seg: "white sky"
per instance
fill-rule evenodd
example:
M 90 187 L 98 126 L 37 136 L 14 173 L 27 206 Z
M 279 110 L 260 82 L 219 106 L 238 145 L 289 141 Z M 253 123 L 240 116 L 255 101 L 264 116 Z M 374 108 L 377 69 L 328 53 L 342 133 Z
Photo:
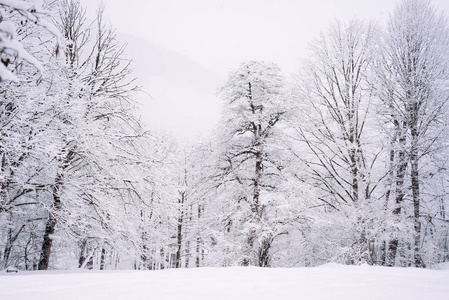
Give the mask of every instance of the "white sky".
M 198 134 L 208 134 L 218 119 L 220 108 L 220 101 L 215 94 L 216 90 L 225 80 L 229 71 L 237 67 L 240 62 L 253 59 L 277 62 L 286 75 L 298 69 L 299 59 L 306 56 L 308 43 L 319 36 L 320 32 L 325 31 L 334 19 L 347 20 L 354 18 L 374 21 L 383 24 L 394 9 L 397 1 L 391 0 L 126 0 L 104 0 L 106 7 L 106 15 L 119 34 L 121 39 L 129 44 L 127 52 L 135 62 L 135 74 L 144 90 L 152 96 L 141 94 L 138 99 L 143 102 L 142 117 L 147 123 L 160 129 L 170 131 L 178 138 L 190 138 Z M 437 0 L 433 1 L 438 10 L 449 11 L 449 0 Z M 93 13 L 96 5 L 93 0 L 81 0 Z

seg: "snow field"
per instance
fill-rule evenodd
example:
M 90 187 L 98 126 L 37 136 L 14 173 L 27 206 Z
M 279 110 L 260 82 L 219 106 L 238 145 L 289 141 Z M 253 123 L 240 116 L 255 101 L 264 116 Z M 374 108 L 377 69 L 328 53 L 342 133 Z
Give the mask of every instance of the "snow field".
M 345 266 L 333 264 L 329 264 L 314 268 L 266 268 L 246 267 L 179 269 L 172 269 L 160 271 L 39 271 L 12 273 L 0 272 L 0 299 L 43 299 L 47 300 L 56 299 L 109 299 L 150 299 L 203 300 L 210 299 L 219 300 L 254 299 L 261 300 L 266 299 L 339 300 L 337 299 L 392 300 L 449 300 L 449 270 L 412 269 L 363 266 Z

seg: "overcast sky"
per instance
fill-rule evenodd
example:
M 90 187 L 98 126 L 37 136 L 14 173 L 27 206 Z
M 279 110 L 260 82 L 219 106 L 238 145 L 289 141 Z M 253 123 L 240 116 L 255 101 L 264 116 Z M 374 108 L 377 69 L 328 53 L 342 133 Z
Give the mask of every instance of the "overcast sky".
M 208 134 L 218 119 L 220 108 L 220 101 L 216 95 L 216 88 L 226 80 L 227 74 L 245 60 L 262 60 L 276 62 L 287 76 L 298 69 L 299 59 L 306 57 L 308 43 L 319 36 L 320 32 L 325 31 L 333 20 L 338 19 L 344 21 L 357 18 L 384 24 L 388 18 L 388 14 L 393 11 L 397 1 L 390 0 L 135 0 L 108 0 L 102 2 L 106 4 L 106 15 L 112 26 L 116 28 L 120 38 L 128 43 L 127 53 L 135 62 L 135 74 L 139 79 L 139 83 L 149 95 L 143 93 L 137 97 L 144 105 L 141 111 L 143 120 L 150 125 L 171 132 L 180 139 L 193 137 L 199 134 Z M 436 0 L 432 1 L 439 10 L 449 11 L 449 0 Z M 95 10 L 96 2 L 91 0 L 81 0 L 91 11 Z

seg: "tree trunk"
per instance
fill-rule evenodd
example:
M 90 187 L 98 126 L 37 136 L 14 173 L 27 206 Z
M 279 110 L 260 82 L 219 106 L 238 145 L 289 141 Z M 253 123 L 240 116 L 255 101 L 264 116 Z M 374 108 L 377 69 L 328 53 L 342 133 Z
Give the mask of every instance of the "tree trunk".
M 55 228 L 57 222 L 56 218 L 56 214 L 61 208 L 61 199 L 60 197 L 61 189 L 64 183 L 64 174 L 65 170 L 69 165 L 72 160 L 75 156 L 74 148 L 65 152 L 66 148 L 61 153 L 67 153 L 61 164 L 58 172 L 56 176 L 55 181 L 53 188 L 53 204 L 52 209 L 49 213 L 49 218 L 48 218 L 45 230 L 38 269 L 41 270 L 47 270 L 48 268 L 50 257 L 52 245 L 52 235 L 54 234 Z
M 80 249 L 78 263 L 78 268 L 81 268 L 83 266 L 86 259 L 86 254 L 87 242 L 84 238 L 80 243 Z
M 161 248 L 160 251 L 160 262 L 159 269 L 161 270 L 165 269 L 165 253 L 164 248 Z
M 252 207 L 252 211 L 260 220 L 262 217 L 262 211 L 260 205 L 260 191 L 261 193 L 260 187 L 262 175 L 262 170 L 263 166 L 262 161 L 262 156 L 259 150 L 256 153 L 255 174 L 254 181 L 253 200 Z
M 9 237 L 5 246 L 3 257 L 3 269 L 6 269 L 8 266 L 9 257 L 12 249 L 12 242 L 11 244 Z M 8 230 L 11 231 L 11 229 Z M 10 233 L 7 234 L 10 235 Z
M 186 242 L 185 253 L 186 251 L 185 258 L 185 264 L 184 262 L 185 268 L 189 268 L 190 258 L 190 241 L 188 241 Z
M 412 143 L 410 152 L 411 182 L 412 195 L 414 212 L 414 252 L 413 250 L 414 255 L 413 260 L 416 267 L 425 267 L 424 261 L 420 255 L 421 227 L 420 216 L 420 194 L 419 171 L 419 156 L 417 147 L 419 137 L 418 134 L 418 117 L 417 119 L 418 110 L 417 103 L 414 103 L 414 105 L 410 105 L 411 112 L 410 113 L 410 123 L 411 141 Z
M 395 129 L 396 133 L 395 135 L 399 137 L 398 140 L 398 145 L 399 149 L 397 149 L 398 155 L 397 154 L 398 159 L 396 167 L 396 190 L 395 207 L 393 211 L 393 215 L 400 216 L 402 209 L 402 204 L 405 196 L 404 191 L 404 184 L 407 166 L 407 162 L 405 150 L 406 142 L 406 136 L 404 131 L 406 130 L 406 122 L 402 121 L 394 120 Z M 396 235 L 390 242 L 388 251 L 389 253 L 388 266 L 395 266 L 396 257 L 399 244 L 399 240 Z
M 358 193 L 359 187 L 359 172 L 357 162 L 356 151 L 355 147 L 350 150 L 350 164 L 352 181 L 351 185 L 353 202 L 357 203 L 359 199 L 358 200 L 359 191 Z
M 258 254 L 258 265 L 261 267 L 270 267 L 271 265 L 271 256 L 269 252 L 271 245 L 274 239 L 270 236 L 262 241 L 262 243 L 259 247 Z
M 8 233 L 3 258 L 3 267 L 5 270 L 8 266 L 8 264 L 13 245 L 22 231 L 25 227 L 23 224 L 14 236 L 12 227 L 8 228 Z M 12 218 L 12 213 L 10 213 L 10 218 Z
M 179 203 L 180 205 L 179 209 L 179 213 L 177 225 L 177 250 L 175 254 L 174 263 L 175 268 L 181 268 L 181 253 L 182 249 L 183 233 L 184 211 L 184 206 L 186 194 L 185 192 L 181 192 L 180 195 Z
M 412 153 L 411 158 L 411 171 L 412 191 L 414 214 L 414 257 L 413 259 L 416 267 L 426 267 L 420 255 L 421 228 L 420 215 L 420 209 L 419 180 L 418 161 L 414 160 L 415 154 Z
M 201 249 L 201 244 L 202 240 L 200 236 L 198 236 L 196 240 L 196 258 L 195 263 L 196 267 L 200 267 L 201 257 L 200 253 Z M 197 213 L 198 220 L 200 220 L 202 216 L 202 206 L 198 204 Z
M 93 256 L 95 252 L 96 248 L 96 247 L 90 251 L 89 252 L 87 256 L 88 257 L 83 256 L 82 261 L 83 261 L 81 265 L 78 267 L 81 269 L 87 268 L 88 270 L 92 270 L 93 268 Z
M 38 267 L 38 270 L 47 270 L 48 268 L 50 258 L 52 243 L 52 236 L 54 233 L 56 223 L 56 219 L 50 211 L 49 216 L 46 226 L 43 241 L 40 259 Z
M 106 251 L 104 246 L 103 246 L 101 251 L 100 262 L 100 270 L 105 270 L 105 261 Z
M 394 146 L 396 142 L 396 136 L 393 136 L 393 137 L 390 144 L 391 147 L 389 157 L 389 166 L 388 175 L 387 188 L 385 196 L 385 203 L 384 208 L 387 213 L 388 209 L 391 195 L 393 191 L 394 171 L 395 166 L 394 162 L 395 158 L 395 153 Z M 382 245 L 380 249 L 380 265 L 388 265 L 389 263 L 387 240 L 385 239 L 382 243 Z M 396 247 L 397 249 L 397 244 Z
M 53 238 L 52 235 L 54 234 L 56 223 L 56 219 L 55 214 L 61 207 L 60 190 L 63 184 L 63 174 L 61 171 L 56 177 L 55 183 L 53 189 L 53 204 L 52 211 L 49 212 L 49 218 L 48 218 L 45 230 L 38 269 L 39 270 L 47 270 L 49 265 L 51 251 Z

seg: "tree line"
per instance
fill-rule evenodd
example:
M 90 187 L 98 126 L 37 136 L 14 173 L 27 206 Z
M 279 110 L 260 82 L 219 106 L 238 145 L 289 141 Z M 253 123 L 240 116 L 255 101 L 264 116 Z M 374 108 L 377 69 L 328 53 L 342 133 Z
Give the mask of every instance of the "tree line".
M 233 265 L 271 267 L 315 266 L 328 262 L 396 266 L 430 267 L 449 260 L 449 228 L 447 186 L 447 130 L 449 89 L 448 28 L 446 17 L 425 0 L 404 0 L 398 4 L 385 27 L 357 20 L 345 23 L 336 21 L 312 43 L 310 53 L 292 78 L 286 78 L 276 64 L 257 61 L 245 62 L 232 72 L 219 91 L 223 109 L 219 123 L 211 136 L 181 146 L 171 137 L 146 128 L 140 123 L 134 98 L 138 88 L 134 83 L 130 61 L 111 27 L 104 22 L 104 9 L 99 8 L 94 22 L 87 21 L 86 10 L 78 0 L 45 1 L 46 14 L 35 10 L 28 1 L 0 1 L 4 26 L 0 28 L 1 41 L 0 88 L 0 256 L 1 268 L 12 266 L 25 270 L 79 268 L 111 269 L 120 268 L 151 269 Z

